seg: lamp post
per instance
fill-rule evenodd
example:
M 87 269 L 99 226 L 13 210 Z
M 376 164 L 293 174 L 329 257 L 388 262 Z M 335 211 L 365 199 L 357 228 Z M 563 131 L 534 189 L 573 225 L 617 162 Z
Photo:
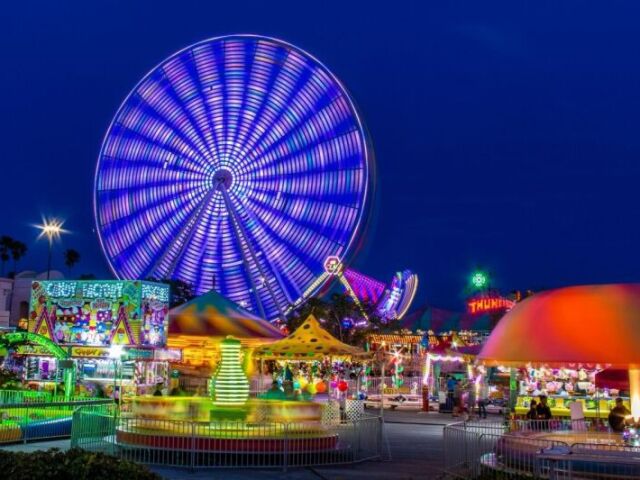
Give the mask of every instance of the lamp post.
M 118 372 L 118 365 L 124 353 L 123 346 L 118 344 L 113 344 L 109 349 L 109 358 L 114 360 L 114 375 L 113 394 L 113 398 L 116 403 L 119 411 L 122 396 L 122 392 L 120 391 L 117 399 L 116 398 L 116 392 L 118 388 L 117 382 Z M 120 390 L 121 390 L 122 383 L 120 385 Z
M 63 221 L 56 219 L 43 219 L 43 224 L 35 226 L 40 229 L 41 232 L 37 239 L 47 237 L 49 245 L 48 251 L 47 272 L 47 280 L 50 280 L 53 241 L 59 238 L 62 233 L 68 233 L 66 230 L 62 229 Z

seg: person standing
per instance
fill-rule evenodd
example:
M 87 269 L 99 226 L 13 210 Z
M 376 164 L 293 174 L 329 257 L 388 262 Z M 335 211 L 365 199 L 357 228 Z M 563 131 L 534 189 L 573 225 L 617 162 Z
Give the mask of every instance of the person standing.
M 452 417 L 458 417 L 462 409 L 462 390 L 461 381 L 455 381 L 455 385 L 453 393 L 453 408 Z
M 478 405 L 479 411 L 479 417 L 487 419 L 487 412 L 486 407 L 489 402 L 489 388 L 488 384 L 484 378 L 480 382 Z
M 540 395 L 538 404 L 536 408 L 537 417 L 539 425 L 543 429 L 549 428 L 549 421 L 551 420 L 552 416 L 551 410 L 547 403 L 547 399 L 546 395 Z
M 623 403 L 622 398 L 618 397 L 615 401 L 616 405 L 610 412 L 608 417 L 608 421 L 611 428 L 614 432 L 623 432 L 626 425 L 630 423 L 628 417 L 632 414 L 629 410 Z
M 447 397 L 447 405 L 453 413 L 455 407 L 454 396 L 454 392 L 456 384 L 456 380 L 450 375 L 446 379 Z

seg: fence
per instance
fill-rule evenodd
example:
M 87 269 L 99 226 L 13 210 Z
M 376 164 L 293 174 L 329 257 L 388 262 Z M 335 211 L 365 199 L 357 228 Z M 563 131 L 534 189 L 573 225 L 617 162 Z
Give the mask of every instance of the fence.
M 67 400 L 63 394 L 54 395 L 50 392 L 45 391 L 23 390 L 0 390 L 0 407 L 7 404 L 32 403 L 70 402 L 87 401 L 96 400 L 92 398 L 84 396 L 72 396 Z
M 302 422 L 251 424 L 240 421 L 204 422 L 148 419 L 109 415 L 98 411 L 90 411 L 80 408 L 74 413 L 71 446 L 87 450 L 105 452 L 133 462 L 195 469 L 204 468 L 259 468 L 272 467 L 285 468 L 353 463 L 381 458 L 383 423 L 379 417 L 364 417 L 351 421 L 339 421 L 329 425 Z
M 640 478 L 640 447 L 628 447 L 614 443 L 573 443 L 543 438 L 538 435 L 528 435 L 523 431 L 540 432 L 540 426 L 532 423 L 528 425 L 520 424 L 516 425 L 516 431 L 508 432 L 505 426 L 495 423 L 481 423 L 462 422 L 445 426 L 444 433 L 445 465 L 447 472 L 465 478 L 520 478 L 531 477 L 557 480 L 598 479 L 614 479 Z M 559 431 L 570 429 L 570 422 L 549 423 L 549 427 Z
M 6 404 L 0 405 L 0 444 L 69 437 L 71 435 L 73 411 L 80 406 L 88 410 L 113 411 L 113 403 L 109 400 L 94 400 L 92 401 L 68 402 L 46 402 L 42 401 Z

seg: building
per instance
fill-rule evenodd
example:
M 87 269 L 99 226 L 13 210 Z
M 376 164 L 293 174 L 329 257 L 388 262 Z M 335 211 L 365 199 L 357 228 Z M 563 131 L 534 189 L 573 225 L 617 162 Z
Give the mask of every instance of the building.
M 10 318 L 11 300 L 11 295 L 13 287 L 13 280 L 6 278 L 0 278 L 0 329 L 7 328 L 9 327 Z

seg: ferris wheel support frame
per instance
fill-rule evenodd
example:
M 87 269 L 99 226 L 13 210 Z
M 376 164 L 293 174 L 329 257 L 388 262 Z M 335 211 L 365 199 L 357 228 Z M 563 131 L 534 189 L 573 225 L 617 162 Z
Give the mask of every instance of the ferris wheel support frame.
M 223 197 L 224 202 L 229 212 L 236 234 L 244 264 L 260 311 L 262 318 L 266 318 L 264 307 L 256 286 L 245 251 L 242 244 L 244 242 L 264 282 L 278 310 L 279 314 L 280 320 L 285 321 L 285 315 L 271 286 L 268 278 L 260 264 L 257 254 L 251 243 L 242 223 L 238 218 L 237 213 L 234 208 L 227 190 L 227 186 L 228 180 L 223 176 L 216 176 L 217 186 Z

